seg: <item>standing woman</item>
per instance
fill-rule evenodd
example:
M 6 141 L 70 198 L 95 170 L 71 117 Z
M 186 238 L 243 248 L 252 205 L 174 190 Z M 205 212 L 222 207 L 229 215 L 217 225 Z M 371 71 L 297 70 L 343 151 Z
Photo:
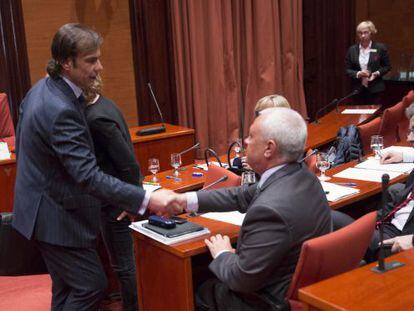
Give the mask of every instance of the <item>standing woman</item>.
M 382 76 L 389 72 L 391 68 L 387 49 L 384 44 L 372 41 L 372 36 L 378 32 L 375 26 L 371 21 L 363 21 L 356 27 L 356 32 L 359 39 L 359 43 L 351 46 L 348 50 L 346 57 L 346 74 L 352 78 L 352 90 L 361 90 L 355 97 L 356 104 L 381 104 L 381 94 L 385 89 L 385 85 Z
M 88 125 L 93 139 L 96 157 L 98 166 L 106 173 L 116 177 L 125 182 L 142 187 L 142 177 L 139 166 L 135 158 L 133 147 L 127 125 L 120 111 L 114 102 L 101 95 L 101 80 L 99 75 L 90 89 L 84 90 L 85 100 L 89 103 L 85 112 Z M 123 310 L 138 310 L 136 272 L 132 238 L 129 226 L 130 222 L 127 216 L 118 222 L 117 218 L 123 211 L 120 207 L 103 204 L 101 211 L 101 233 L 110 258 L 111 265 L 118 277 L 121 291 Z

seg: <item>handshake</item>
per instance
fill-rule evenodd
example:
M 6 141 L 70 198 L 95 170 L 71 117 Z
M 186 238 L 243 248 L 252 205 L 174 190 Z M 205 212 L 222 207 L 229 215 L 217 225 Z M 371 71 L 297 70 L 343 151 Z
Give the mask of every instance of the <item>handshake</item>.
M 180 214 L 184 212 L 187 206 L 187 198 L 185 194 L 180 194 L 175 192 L 171 190 L 164 189 L 160 189 L 151 193 L 147 208 L 151 213 L 161 216 L 165 216 L 168 217 L 172 215 Z M 124 210 L 117 218 L 118 221 L 126 217 L 133 221 L 136 215 L 131 214 L 125 211 Z

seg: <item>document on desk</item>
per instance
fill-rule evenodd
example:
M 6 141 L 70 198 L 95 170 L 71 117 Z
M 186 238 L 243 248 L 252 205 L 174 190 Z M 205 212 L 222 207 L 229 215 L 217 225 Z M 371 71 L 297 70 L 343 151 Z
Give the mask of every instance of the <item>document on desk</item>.
M 162 187 L 159 184 L 155 183 L 149 183 L 143 182 L 143 189 L 147 191 L 152 192 L 160 188 Z
M 399 163 L 385 164 L 381 164 L 379 159 L 371 158 L 368 159 L 360 163 L 355 166 L 356 168 L 378 170 L 388 172 L 394 172 L 407 173 L 411 172 L 414 168 L 414 163 Z
M 346 109 L 341 112 L 343 114 L 373 114 L 378 110 L 376 109 Z
M 231 212 L 211 212 L 203 214 L 200 216 L 207 218 L 220 221 L 229 223 L 240 226 L 242 225 L 245 215 L 237 211 L 233 211 Z
M 179 236 L 169 237 L 162 235 L 144 227 L 143 225 L 148 223 L 148 220 L 141 220 L 143 221 L 132 222 L 129 227 L 134 230 L 159 242 L 166 245 L 170 245 L 195 238 L 205 235 L 209 234 L 210 232 L 208 228 L 203 228 L 202 230 L 189 233 L 180 235 Z
M 334 202 L 339 200 L 345 197 L 351 196 L 360 192 L 360 190 L 356 188 L 349 187 L 333 184 L 335 183 L 323 182 L 322 180 L 321 184 L 326 194 L 327 200 L 330 202 Z
M 354 168 L 349 168 L 342 171 L 334 175 L 334 177 L 335 177 L 358 180 L 369 181 L 381 183 L 383 173 L 384 174 L 388 174 L 390 177 L 390 181 L 398 176 L 402 175 L 402 173 L 398 172 L 389 171 L 385 171 L 369 169 L 364 169 L 358 168 L 352 167 Z
M 11 158 L 11 155 L 9 151 L 7 143 L 3 142 L 0 142 L 0 160 L 7 160 Z

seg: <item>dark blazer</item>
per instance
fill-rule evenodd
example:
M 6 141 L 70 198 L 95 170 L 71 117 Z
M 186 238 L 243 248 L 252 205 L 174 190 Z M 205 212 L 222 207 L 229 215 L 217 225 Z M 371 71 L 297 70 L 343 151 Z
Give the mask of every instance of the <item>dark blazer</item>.
M 374 72 L 379 71 L 381 75 L 374 80 L 368 83 L 368 92 L 374 93 L 381 92 L 385 90 L 385 85 L 382 76 L 391 70 L 391 67 L 388 52 L 386 47 L 384 44 L 376 42 L 372 42 L 371 49 L 376 51 L 370 52 L 367 68 L 370 72 Z M 351 46 L 348 50 L 345 61 L 346 65 L 346 73 L 352 80 L 352 89 L 354 90 L 362 88 L 361 79 L 356 78 L 357 72 L 362 70 L 359 63 L 359 43 Z
M 316 176 L 300 163 L 293 163 L 287 165 L 270 176 L 258 191 L 257 184 L 232 188 L 198 192 L 199 206 L 199 212 L 237 210 L 246 214 L 240 231 L 235 254 L 228 252 L 222 254 L 212 261 L 210 268 L 215 275 L 233 291 L 250 294 L 255 293 L 264 296 L 283 301 L 297 263 L 302 243 L 307 240 L 331 232 L 331 222 L 330 209 L 324 192 Z
M 112 176 L 105 174 L 98 168 L 93 150 L 93 144 L 84 114 L 84 104 L 79 103 L 73 92 L 62 78 L 53 79 L 48 77 L 38 82 L 26 95 L 20 107 L 20 115 L 17 131 L 16 151 L 17 155 L 17 169 L 15 190 L 13 226 L 28 239 L 32 238 L 55 245 L 74 247 L 94 247 L 99 225 L 100 205 L 96 197 L 136 214 L 146 194 L 143 189 L 120 181 Z
M 86 111 L 86 117 L 90 132 L 93 139 L 96 157 L 98 166 L 102 169 L 104 173 L 114 176 L 121 180 L 134 185 L 142 186 L 143 177 L 140 171 L 139 165 L 135 157 L 134 150 L 128 127 L 120 111 L 114 102 L 107 98 L 101 95 L 96 103 L 87 106 Z

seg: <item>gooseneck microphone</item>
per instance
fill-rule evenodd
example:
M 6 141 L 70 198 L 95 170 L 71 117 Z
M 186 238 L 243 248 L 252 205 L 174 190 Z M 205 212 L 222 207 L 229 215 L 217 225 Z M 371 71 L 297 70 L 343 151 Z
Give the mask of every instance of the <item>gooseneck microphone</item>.
M 211 148 L 207 148 L 204 153 L 204 155 L 205 161 L 207 166 L 209 166 L 208 157 L 209 154 L 212 154 L 216 159 L 220 166 L 220 167 L 224 167 L 223 166 L 219 157 L 216 152 L 212 149 Z
M 305 161 L 309 158 L 314 155 L 318 152 L 318 149 L 314 149 L 311 153 L 307 155 L 298 161 L 298 163 L 301 163 Z
M 215 181 L 211 183 L 204 187 L 203 188 L 202 190 L 204 190 L 208 189 L 217 184 L 227 180 L 228 178 L 228 176 L 226 175 L 224 175 Z
M 136 132 L 137 135 L 142 136 L 160 133 L 165 132 L 166 130 L 162 113 L 158 104 L 157 100 L 153 91 L 150 83 L 148 81 L 147 85 L 149 89 L 152 98 L 154 102 L 161 120 L 162 126 L 155 126 L 142 129 Z
M 184 150 L 185 151 L 180 152 L 179 154 L 181 155 L 190 151 L 194 149 L 199 148 L 200 144 L 198 141 L 196 144 L 189 148 Z
M 317 125 L 319 122 L 318 117 L 321 112 L 330 107 L 335 105 L 336 111 L 338 111 L 338 105 L 345 100 L 359 93 L 359 90 L 354 90 L 349 94 L 342 98 L 333 100 L 328 104 L 319 109 L 316 113 L 314 119 L 316 120 L 314 121 Z
M 390 178 L 389 174 L 382 174 L 382 187 L 381 210 L 381 219 L 379 223 L 379 244 L 378 261 L 378 265 L 372 268 L 371 270 L 377 273 L 381 274 L 393 269 L 400 267 L 404 265 L 403 263 L 397 261 L 393 261 L 385 264 L 384 258 L 385 258 L 383 241 L 384 237 L 384 219 L 386 216 L 387 192 L 387 190 Z

